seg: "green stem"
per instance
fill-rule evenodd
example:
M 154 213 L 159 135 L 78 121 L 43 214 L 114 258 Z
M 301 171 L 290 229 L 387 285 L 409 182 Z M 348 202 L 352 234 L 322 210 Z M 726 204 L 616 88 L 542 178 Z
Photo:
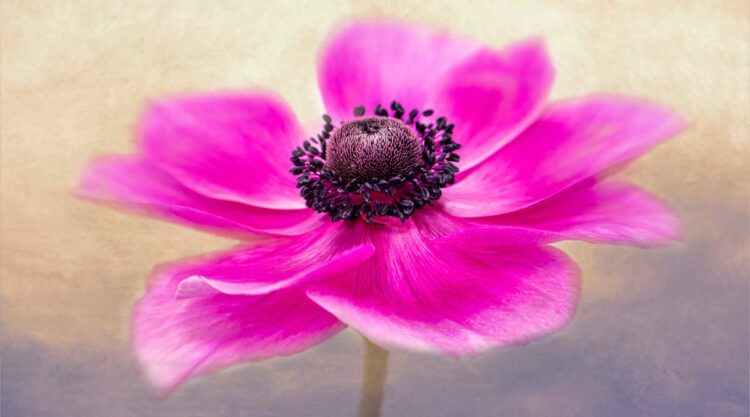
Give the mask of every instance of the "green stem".
M 367 339 L 363 337 L 365 345 L 364 371 L 363 375 L 361 396 L 359 407 L 359 417 L 379 417 L 380 415 L 386 379 L 389 352 L 374 344 Z

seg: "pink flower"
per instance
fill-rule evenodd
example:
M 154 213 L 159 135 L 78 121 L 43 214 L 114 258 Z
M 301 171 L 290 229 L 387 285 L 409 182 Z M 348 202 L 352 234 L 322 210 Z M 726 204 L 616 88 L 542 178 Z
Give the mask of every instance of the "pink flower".
M 454 355 L 473 355 L 500 346 L 525 343 L 563 328 L 573 316 L 579 295 L 579 269 L 564 253 L 547 244 L 568 239 L 642 246 L 662 245 L 679 237 L 678 221 L 664 204 L 632 185 L 610 179 L 611 174 L 683 128 L 683 122 L 667 111 L 646 102 L 621 97 L 596 96 L 546 103 L 555 73 L 541 40 L 520 41 L 499 52 L 443 33 L 391 23 L 359 22 L 340 28 L 323 49 L 318 68 L 319 85 L 327 111 L 322 132 L 310 141 L 289 107 L 276 95 L 259 91 L 174 98 L 153 103 L 144 114 L 137 155 L 105 157 L 93 163 L 83 177 L 78 193 L 92 200 L 116 203 L 190 226 L 235 236 L 264 234 L 272 238 L 266 245 L 236 247 L 226 252 L 159 266 L 132 314 L 132 345 L 136 357 L 151 382 L 165 393 L 191 377 L 241 362 L 293 354 L 318 344 L 350 326 L 382 347 Z

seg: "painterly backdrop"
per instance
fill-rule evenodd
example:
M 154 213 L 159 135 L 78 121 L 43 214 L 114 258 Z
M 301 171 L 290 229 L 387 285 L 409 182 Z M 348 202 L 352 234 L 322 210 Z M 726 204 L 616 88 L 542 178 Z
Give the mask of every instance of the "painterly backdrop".
M 98 154 L 130 152 L 134 125 L 145 100 L 171 93 L 262 86 L 281 92 L 303 120 L 315 120 L 323 110 L 315 85 L 316 49 L 334 24 L 350 17 L 393 17 L 440 27 L 496 47 L 530 35 L 544 35 L 558 70 L 553 99 L 601 90 L 649 97 L 674 109 L 691 123 L 690 130 L 646 156 L 624 173 L 676 206 L 687 226 L 683 242 L 655 251 L 579 244 L 564 244 L 584 272 L 583 298 L 575 321 L 561 333 L 526 346 L 495 351 L 468 361 L 393 352 L 385 395 L 383 416 L 746 416 L 748 412 L 748 208 L 750 168 L 750 48 L 748 1 L 551 1 L 198 1 L 56 1 L 4 0 L 1 5 L 0 178 L 2 329 L 2 416 L 353 416 L 356 412 L 361 374 L 362 344 L 350 331 L 302 354 L 241 366 L 188 383 L 165 401 L 156 400 L 137 371 L 128 352 L 129 310 L 156 263 L 227 246 L 232 242 L 156 221 L 112 211 L 74 199 L 70 194 L 85 163 Z

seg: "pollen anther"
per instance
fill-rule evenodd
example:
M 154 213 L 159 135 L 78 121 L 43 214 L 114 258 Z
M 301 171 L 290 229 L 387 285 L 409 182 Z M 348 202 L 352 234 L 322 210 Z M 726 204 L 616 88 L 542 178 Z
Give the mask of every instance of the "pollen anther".
M 453 125 L 447 123 L 446 117 L 438 117 L 433 123 L 428 119 L 434 112 L 428 109 L 422 112 L 415 108 L 408 113 L 400 103 L 394 101 L 390 104 L 391 114 L 378 103 L 372 116 L 364 117 L 365 107 L 360 105 L 354 109 L 354 119 L 335 126 L 330 116 L 322 115 L 325 123 L 321 133 L 294 150 L 290 159 L 294 166 L 289 171 L 298 176 L 297 185 L 308 207 L 331 216 L 332 221 L 363 219 L 368 222 L 385 223 L 382 218 L 389 216 L 405 221 L 417 210 L 425 205 L 430 205 L 442 195 L 442 188 L 453 183 L 459 168 L 454 164 L 460 160 L 459 155 L 455 153 L 461 146 L 452 139 Z

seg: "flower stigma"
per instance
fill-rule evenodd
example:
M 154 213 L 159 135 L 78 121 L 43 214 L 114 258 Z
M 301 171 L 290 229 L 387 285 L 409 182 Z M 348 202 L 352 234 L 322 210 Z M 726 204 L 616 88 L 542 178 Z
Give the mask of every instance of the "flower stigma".
M 432 205 L 442 194 L 442 188 L 454 183 L 459 155 L 455 153 L 461 146 L 452 139 L 454 125 L 448 123 L 444 116 L 431 120 L 434 111 L 413 109 L 408 114 L 400 103 L 393 101 L 389 112 L 379 104 L 375 107 L 373 116 L 365 116 L 365 106 L 359 106 L 354 109 L 354 118 L 335 126 L 331 116 L 323 115 L 324 125 L 320 134 L 310 138 L 292 152 L 290 173 L 297 175 L 297 186 L 308 207 L 331 216 L 332 221 L 361 219 L 378 224 L 389 224 L 388 217 L 396 217 L 403 223 L 417 210 L 426 205 Z

